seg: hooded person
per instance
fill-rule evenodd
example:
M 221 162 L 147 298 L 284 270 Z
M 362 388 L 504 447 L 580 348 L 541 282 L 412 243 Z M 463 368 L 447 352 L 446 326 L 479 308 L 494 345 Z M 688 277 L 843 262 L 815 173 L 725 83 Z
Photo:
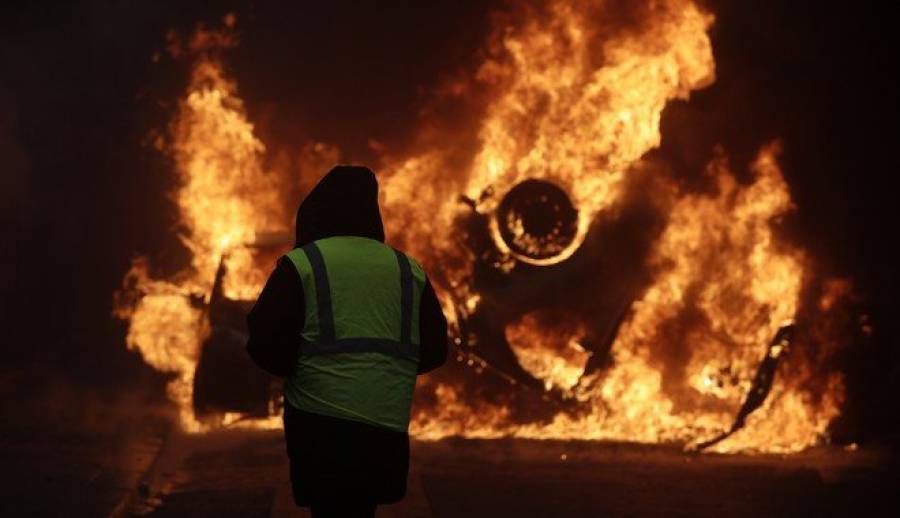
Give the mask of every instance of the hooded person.
M 373 516 L 377 504 L 393 503 L 405 497 L 409 460 L 408 419 L 416 375 L 435 369 L 445 362 L 447 353 L 447 323 L 430 282 L 416 261 L 384 244 L 385 236 L 378 203 L 378 182 L 370 169 L 357 166 L 338 166 L 331 170 L 304 199 L 297 211 L 295 248 L 279 260 L 248 317 L 248 353 L 258 366 L 285 379 L 284 424 L 293 493 L 297 506 L 310 506 L 313 516 Z

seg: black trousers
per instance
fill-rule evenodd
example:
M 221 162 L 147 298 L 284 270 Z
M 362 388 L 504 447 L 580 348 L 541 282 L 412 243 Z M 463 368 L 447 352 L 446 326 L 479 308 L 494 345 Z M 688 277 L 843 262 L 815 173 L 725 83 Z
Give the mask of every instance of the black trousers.
M 294 502 L 300 506 L 309 506 L 314 516 L 373 516 L 376 505 L 396 502 L 405 497 L 409 462 L 409 434 L 388 430 L 357 422 L 310 413 L 295 408 L 285 402 L 284 424 Z

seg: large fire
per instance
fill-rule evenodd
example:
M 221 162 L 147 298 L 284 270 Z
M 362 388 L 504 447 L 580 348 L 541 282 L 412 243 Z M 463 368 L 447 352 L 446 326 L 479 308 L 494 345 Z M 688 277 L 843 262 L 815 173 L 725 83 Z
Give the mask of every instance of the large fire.
M 478 309 L 482 295 L 474 279 L 474 264 L 482 259 L 464 246 L 458 220 L 473 212 L 487 216 L 499 271 L 510 271 L 519 260 L 543 268 L 563 263 L 577 253 L 600 213 L 614 214 L 629 202 L 627 178 L 646 165 L 644 156 L 661 143 L 660 118 L 667 103 L 713 83 L 715 68 L 708 30 L 714 18 L 689 0 L 651 2 L 616 18 L 609 3 L 578 7 L 562 0 L 522 11 L 516 21 L 496 28 L 472 84 L 492 93 L 487 107 L 478 114 L 478 146 L 465 166 L 449 158 L 451 150 L 435 145 L 409 157 L 385 157 L 381 170 L 384 213 L 390 242 L 417 257 L 431 274 L 453 326 Z M 749 183 L 736 180 L 724 152 L 718 152 L 705 171 L 712 188 L 701 193 L 685 191 L 665 171 L 653 172 L 648 193 L 665 222 L 645 261 L 653 279 L 636 294 L 609 350 L 608 368 L 586 372 L 591 353 L 583 347 L 588 321 L 552 306 L 529 312 L 506 325 L 505 338 L 524 370 L 579 404 L 580 411 L 558 410 L 550 417 L 522 423 L 504 404 L 469 397 L 461 380 L 446 376 L 422 379 L 418 390 L 437 403 L 417 405 L 410 433 L 424 440 L 450 436 L 597 439 L 690 444 L 727 430 L 751 387 L 756 369 L 781 325 L 803 318 L 803 293 L 820 291 L 822 302 L 808 312 L 826 319 L 851 289 L 845 281 L 822 281 L 813 274 L 812 261 L 802 249 L 780 238 L 772 223 L 794 207 L 778 162 L 780 143 L 761 143 Z M 222 293 L 231 300 L 253 300 L 271 267 L 243 246 L 272 231 L 289 231 L 292 213 L 285 184 L 310 184 L 338 155 L 323 151 L 322 167 L 314 173 L 266 170 L 264 147 L 245 112 L 234 81 L 225 76 L 217 50 L 237 43 L 227 30 L 220 33 L 201 31 L 185 46 L 194 60 L 192 76 L 163 147 L 174 160 L 178 186 L 172 196 L 179 209 L 184 230 L 180 238 L 191 254 L 191 265 L 164 279 L 151 278 L 147 259 L 136 260 L 118 297 L 117 316 L 131 320 L 126 343 L 154 367 L 174 375 L 168 389 L 186 429 L 200 431 L 236 421 L 236 413 L 199 420 L 192 407 L 192 388 L 201 345 L 210 331 L 204 304 L 209 302 L 220 261 L 227 267 Z M 767 398 L 737 433 L 714 446 L 717 451 L 797 451 L 823 441 L 829 424 L 839 414 L 843 390 L 840 373 L 822 368 L 825 355 L 786 352 Z M 529 259 L 511 249 L 499 228 L 506 223 L 521 238 L 522 221 L 495 218 L 502 195 L 528 180 L 543 180 L 561 188 L 577 211 L 573 234 L 547 258 Z M 791 349 L 821 347 L 832 338 L 813 331 L 800 337 Z M 462 344 L 454 357 L 480 371 L 486 366 Z M 252 422 L 254 426 L 277 426 L 274 418 Z M 578 283 L 591 283 L 590 271 Z

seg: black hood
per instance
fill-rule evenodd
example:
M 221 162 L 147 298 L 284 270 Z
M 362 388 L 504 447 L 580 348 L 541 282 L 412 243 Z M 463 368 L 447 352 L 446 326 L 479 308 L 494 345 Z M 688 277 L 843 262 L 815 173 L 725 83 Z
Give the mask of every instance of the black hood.
M 378 201 L 378 184 L 374 173 L 366 167 L 341 165 L 335 167 L 326 175 L 319 182 L 301 203 L 297 213 L 296 224 L 296 247 L 301 247 L 313 241 L 334 236 L 356 236 L 370 238 L 383 242 L 385 237 Z

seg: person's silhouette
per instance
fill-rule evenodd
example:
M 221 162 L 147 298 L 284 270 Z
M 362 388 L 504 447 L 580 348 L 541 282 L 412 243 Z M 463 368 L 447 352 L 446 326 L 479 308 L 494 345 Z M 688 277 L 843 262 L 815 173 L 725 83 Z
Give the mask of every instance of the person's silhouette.
M 313 516 L 373 516 L 377 504 L 397 502 L 405 496 L 409 461 L 408 423 L 416 374 L 427 372 L 445 363 L 447 352 L 447 324 L 434 291 L 421 267 L 410 257 L 385 245 L 376 178 L 367 167 L 337 166 L 325 176 L 300 205 L 297 216 L 297 247 L 281 258 L 248 317 L 249 339 L 246 350 L 260 367 L 285 378 L 284 424 L 294 499 L 299 506 L 310 506 Z

